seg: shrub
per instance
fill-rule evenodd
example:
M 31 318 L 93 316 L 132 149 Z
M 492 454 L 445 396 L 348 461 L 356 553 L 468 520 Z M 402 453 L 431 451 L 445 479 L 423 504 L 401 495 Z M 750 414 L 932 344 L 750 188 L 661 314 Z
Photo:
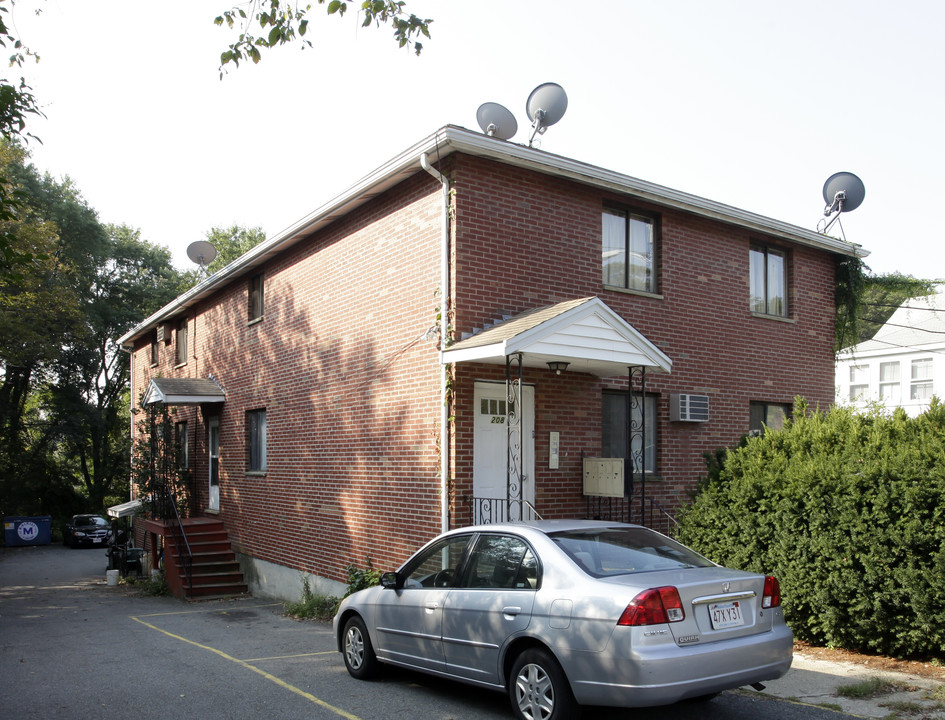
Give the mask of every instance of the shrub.
M 714 560 L 728 566 L 776 574 L 781 582 L 786 617 L 796 635 L 807 642 L 898 656 L 942 656 L 945 651 L 945 511 L 945 407 L 936 400 L 922 416 L 909 419 L 904 412 L 858 414 L 845 407 L 817 413 L 798 400 L 792 420 L 781 430 L 748 439 L 742 447 L 722 454 L 712 476 L 702 482 L 693 502 L 680 513 L 680 539 Z

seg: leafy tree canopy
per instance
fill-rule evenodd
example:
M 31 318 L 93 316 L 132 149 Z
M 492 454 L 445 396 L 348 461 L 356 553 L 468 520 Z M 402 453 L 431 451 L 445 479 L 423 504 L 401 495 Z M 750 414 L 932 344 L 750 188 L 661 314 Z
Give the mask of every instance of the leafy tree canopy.
M 240 35 L 221 56 L 220 73 L 222 77 L 228 64 L 238 66 L 240 61 L 248 59 L 257 64 L 262 58 L 261 51 L 296 41 L 300 42 L 303 48 L 312 46 L 306 38 L 311 4 L 302 5 L 294 0 L 252 0 L 222 13 L 214 21 L 217 25 L 240 28 Z M 364 0 L 358 6 L 358 11 L 363 17 L 362 26 L 390 24 L 394 31 L 394 38 L 400 47 L 412 47 L 418 56 L 423 47 L 418 37 L 430 37 L 429 27 L 432 19 L 422 19 L 405 10 L 405 2 L 394 0 Z M 350 3 L 340 0 L 317 0 L 319 5 L 327 5 L 327 14 L 344 16 Z

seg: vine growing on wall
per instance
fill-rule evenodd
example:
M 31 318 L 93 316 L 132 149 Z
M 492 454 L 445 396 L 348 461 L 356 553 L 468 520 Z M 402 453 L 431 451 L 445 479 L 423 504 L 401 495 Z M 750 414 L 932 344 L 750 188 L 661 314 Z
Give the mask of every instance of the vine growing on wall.
M 841 256 L 836 260 L 834 297 L 836 310 L 835 321 L 835 353 L 858 342 L 858 316 L 861 300 L 866 284 L 863 262 L 856 256 Z

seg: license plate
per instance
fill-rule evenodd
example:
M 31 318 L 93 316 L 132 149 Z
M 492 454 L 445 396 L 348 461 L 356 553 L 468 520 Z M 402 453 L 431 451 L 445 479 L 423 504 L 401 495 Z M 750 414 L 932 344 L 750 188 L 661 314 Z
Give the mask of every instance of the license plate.
M 734 601 L 730 602 L 709 604 L 709 609 L 710 619 L 712 628 L 716 630 L 742 626 L 744 625 L 744 620 L 741 607 L 739 601 Z
M 101 538 L 93 538 L 92 540 L 93 544 L 97 544 L 102 542 L 103 539 Z

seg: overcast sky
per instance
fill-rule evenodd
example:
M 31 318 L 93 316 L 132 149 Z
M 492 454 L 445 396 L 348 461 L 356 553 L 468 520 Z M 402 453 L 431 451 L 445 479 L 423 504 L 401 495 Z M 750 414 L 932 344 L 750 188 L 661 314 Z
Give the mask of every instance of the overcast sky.
M 188 267 L 185 248 L 215 226 L 260 226 L 271 236 L 296 222 L 363 176 L 447 123 L 477 129 L 476 110 L 485 101 L 502 103 L 516 115 L 520 127 L 513 141 L 527 144 L 529 129 L 524 105 L 531 89 L 544 82 L 557 81 L 569 94 L 568 113 L 540 139 L 542 149 L 811 229 L 823 218 L 822 184 L 835 171 L 853 171 L 867 186 L 864 205 L 841 218 L 845 237 L 872 252 L 865 262 L 876 273 L 899 272 L 925 278 L 945 278 L 943 235 L 934 215 L 944 191 L 941 168 L 945 165 L 945 3 L 856 1 L 634 1 L 407 0 L 407 8 L 434 21 L 420 57 L 396 47 L 388 28 L 362 29 L 353 12 L 341 20 L 312 9 L 311 50 L 289 45 L 266 54 L 259 66 L 243 66 L 219 80 L 219 55 L 233 39 L 230 31 L 213 26 L 213 18 L 229 7 L 226 0 L 172 0 L 160 3 L 123 0 L 17 0 L 13 17 L 20 39 L 42 57 L 26 71 L 47 118 L 29 124 L 44 144 L 32 144 L 34 164 L 58 177 L 70 176 L 103 221 L 139 227 L 145 239 L 171 248 L 177 266 Z

